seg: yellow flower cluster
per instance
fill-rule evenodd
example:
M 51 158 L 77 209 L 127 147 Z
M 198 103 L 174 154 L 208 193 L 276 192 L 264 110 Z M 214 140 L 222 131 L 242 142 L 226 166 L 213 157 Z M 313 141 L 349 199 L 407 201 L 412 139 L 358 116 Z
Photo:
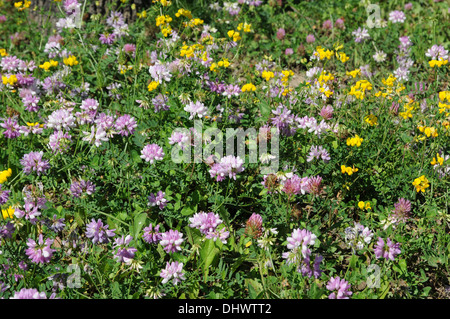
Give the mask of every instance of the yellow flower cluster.
M 7 56 L 8 56 L 8 54 L 4 48 L 0 48 L 0 54 L 2 57 Z
M 329 60 L 334 55 L 334 51 L 330 50 L 326 50 L 319 46 L 315 48 L 317 49 L 316 50 L 313 55 L 319 57 L 319 61 L 320 60 L 326 59 L 325 58 Z
M 240 23 L 237 28 L 238 31 L 241 31 L 242 30 L 247 33 L 252 32 L 251 26 L 252 25 L 245 22 L 244 23 Z
M 394 94 L 394 93 L 398 95 L 405 89 L 405 86 L 398 82 L 395 82 L 398 80 L 391 73 L 388 78 L 389 79 L 382 78 L 382 82 L 385 86 L 386 87 L 381 87 L 379 92 L 375 93 L 375 96 L 378 97 L 382 96 L 391 99 Z M 395 83 L 396 85 L 395 90 L 394 87 Z
M 68 57 L 63 59 L 63 63 L 66 65 L 71 66 L 78 65 L 79 63 L 79 62 L 75 56 L 71 55 Z
M 282 70 L 281 72 L 283 76 L 281 79 L 281 81 L 283 85 L 283 86 L 287 86 L 289 79 L 290 76 L 291 78 L 294 74 L 295 73 L 291 70 Z
M 145 18 L 147 17 L 147 13 L 144 9 L 143 11 L 139 13 L 139 11 L 137 14 L 138 18 Z
M 370 126 L 374 126 L 378 125 L 378 119 L 375 115 L 371 114 L 369 114 L 369 115 L 365 117 L 365 122 L 369 124 Z
M 431 68 L 434 68 L 436 66 L 440 68 L 441 67 L 444 65 L 448 64 L 448 60 L 444 60 L 443 58 L 439 58 L 439 60 L 433 60 L 429 61 L 429 64 Z
M 415 179 L 413 183 L 412 183 L 415 187 L 416 188 L 416 192 L 425 192 L 425 189 L 429 187 L 430 186 L 429 181 L 424 175 L 421 176 Z
M 17 83 L 18 80 L 15 74 L 13 74 L 8 76 L 6 75 L 2 75 L 2 83 L 5 85 L 10 85 L 12 86 Z
M 161 32 L 163 33 L 164 37 L 166 37 L 173 32 L 170 26 L 170 21 L 171 23 L 172 19 L 169 15 L 161 15 L 156 18 L 156 26 L 161 28 Z
M 151 1 L 154 3 L 156 2 L 160 2 L 162 6 L 166 7 L 171 5 L 172 4 L 171 1 L 165 0 L 155 0 Z
M 58 66 L 58 61 L 51 60 L 47 62 L 42 63 L 44 64 L 42 64 L 38 66 L 46 71 L 47 71 L 52 67 L 54 67 Z
M 12 175 L 12 171 L 11 168 L 8 169 L 0 172 L 0 184 L 2 184 L 7 181 L 8 178 Z
M 419 125 L 417 128 L 418 128 L 420 132 L 425 134 L 428 137 L 433 137 L 433 138 L 438 136 L 438 132 L 437 131 L 434 127 L 422 126 Z
M 252 83 L 248 83 L 244 85 L 243 86 L 241 89 L 242 92 L 252 91 L 256 91 L 256 89 L 255 85 L 252 84 Z
M 155 81 L 154 81 L 150 82 L 150 83 L 147 88 L 148 88 L 149 93 L 150 92 L 156 89 L 159 85 L 159 83 Z
M 346 142 L 348 146 L 355 146 L 360 147 L 362 142 L 364 140 L 357 135 L 354 136 L 356 137 L 348 138 L 347 138 Z
M 437 153 L 435 158 L 434 156 L 432 162 L 431 160 L 431 165 L 435 165 L 440 164 L 438 165 L 442 166 L 444 162 L 444 158 L 439 155 L 439 153 Z
M 341 170 L 342 174 L 348 173 L 346 174 L 351 175 L 359 170 L 357 169 L 359 168 L 355 168 L 354 165 L 351 167 L 346 167 L 345 165 L 341 165 Z
M 326 74 L 326 71 L 323 71 L 318 78 L 318 81 L 321 86 L 334 79 L 334 76 L 330 73 Z
M 360 69 L 356 69 L 352 71 L 348 71 L 347 70 L 346 75 L 351 76 L 353 77 L 351 78 L 354 78 L 358 75 L 360 75 Z
M 261 75 L 266 81 L 269 81 L 270 79 L 275 77 L 274 73 L 271 71 L 264 70 Z
M 409 118 L 412 118 L 412 112 L 417 108 L 417 104 L 412 102 L 415 102 L 412 100 L 410 100 L 407 104 L 403 105 L 404 110 L 403 112 L 399 112 L 399 116 L 403 117 L 405 120 Z
M 26 0 L 24 1 L 16 2 L 15 1 L 14 6 L 20 11 L 26 10 L 25 9 L 30 7 L 31 3 L 31 1 Z
M 6 209 L 2 209 L 2 213 L 3 219 L 7 219 L 8 218 L 12 219 L 14 216 L 15 209 L 10 206 L 8 206 L 10 207 Z
M 358 201 L 358 207 L 362 210 L 371 210 L 371 203 L 369 202 L 360 201 L 359 203 Z
M 349 60 L 349 57 L 344 53 L 343 52 L 341 53 L 336 52 L 336 57 L 343 63 L 344 63 Z
M 27 126 L 32 127 L 39 126 L 41 128 L 45 127 L 44 126 L 43 124 L 39 124 L 38 122 L 33 123 L 27 122 L 27 124 L 26 122 Z
M 353 87 L 352 85 L 350 92 L 347 94 L 355 96 L 358 99 L 362 100 L 364 99 L 366 90 L 368 91 L 373 89 L 372 85 L 369 81 L 365 80 L 359 80 Z
M 198 18 L 193 18 L 195 19 L 191 19 L 189 22 L 185 22 L 182 24 L 186 27 L 192 27 L 203 24 L 204 22 L 204 21 Z
M 450 91 L 443 91 L 439 92 L 439 97 L 440 101 L 438 105 L 439 109 L 439 113 L 444 113 L 445 111 L 445 115 L 446 117 L 450 116 L 450 104 L 446 104 L 444 103 L 445 101 L 450 102 Z
M 180 51 L 180 56 L 190 58 L 194 57 L 196 52 L 198 51 L 202 51 L 204 50 L 204 46 L 200 44 L 195 44 L 190 46 L 186 45 L 183 45 Z
M 215 62 L 211 64 L 210 69 L 212 71 L 217 72 L 217 69 L 221 67 L 225 68 L 229 67 L 230 63 L 228 60 L 228 59 L 225 58 L 220 61 L 216 63 Z
M 231 37 L 234 42 L 240 41 L 241 37 L 239 32 L 233 30 L 229 30 L 227 33 L 227 34 L 230 39 Z
M 183 9 L 182 7 L 181 9 L 179 9 L 177 13 L 174 15 L 177 17 L 183 16 L 189 18 L 187 19 L 192 19 L 192 16 L 191 11 Z

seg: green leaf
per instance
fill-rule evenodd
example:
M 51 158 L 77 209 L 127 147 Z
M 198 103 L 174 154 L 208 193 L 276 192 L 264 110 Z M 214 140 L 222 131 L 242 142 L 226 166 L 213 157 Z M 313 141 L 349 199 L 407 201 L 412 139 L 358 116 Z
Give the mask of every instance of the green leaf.
M 186 206 L 181 210 L 181 214 L 184 216 L 190 216 L 194 214 L 195 210 L 195 208 L 191 206 Z
M 207 239 L 204 243 L 200 251 L 200 267 L 202 267 L 205 277 L 205 281 L 206 281 L 209 268 L 212 264 L 217 262 L 218 260 L 217 255 L 218 257 L 219 250 L 215 245 L 214 241 L 211 239 Z
M 141 163 L 142 161 L 142 159 L 139 154 L 136 150 L 132 150 L 131 152 L 131 156 L 134 162 L 137 163 Z
M 359 257 L 358 256 L 354 254 L 354 256 L 353 254 L 350 260 L 350 265 L 349 263 L 350 268 L 355 269 L 356 269 L 357 262 Z
M 146 213 L 140 213 L 142 214 L 138 214 L 134 219 L 134 238 L 138 238 L 139 233 L 145 224 L 146 223 L 147 215 Z
M 247 279 L 246 282 L 248 287 L 249 293 L 249 298 L 252 299 L 258 299 L 263 292 L 263 286 L 255 279 Z

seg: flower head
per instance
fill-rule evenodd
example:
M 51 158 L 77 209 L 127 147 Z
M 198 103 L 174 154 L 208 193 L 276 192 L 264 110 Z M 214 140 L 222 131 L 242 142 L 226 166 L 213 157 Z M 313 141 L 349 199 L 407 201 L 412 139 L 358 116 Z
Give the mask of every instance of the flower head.
M 161 239 L 160 243 L 163 247 L 164 249 L 167 253 L 171 253 L 179 251 L 181 251 L 181 245 L 184 241 L 183 236 L 184 235 L 176 230 L 170 230 L 161 234 Z
M 413 183 L 412 183 L 415 187 L 416 188 L 416 192 L 425 192 L 425 189 L 429 187 L 430 185 L 428 179 L 423 175 L 415 179 Z
M 91 238 L 93 243 L 106 243 L 110 242 L 109 237 L 114 237 L 115 235 L 115 229 L 109 230 L 109 225 L 104 225 L 102 221 L 99 218 L 96 222 L 93 218 L 91 222 L 92 223 L 87 224 L 86 229 L 86 237 Z
M 332 292 L 329 296 L 328 298 L 331 299 L 349 299 L 349 298 L 352 294 L 349 283 L 344 279 L 340 279 L 339 275 L 338 277 L 331 277 L 326 286 L 327 289 Z
M 166 268 L 162 270 L 161 269 L 160 275 L 163 279 L 162 283 L 164 284 L 168 282 L 168 281 L 172 279 L 172 284 L 177 285 L 182 280 L 186 280 L 185 275 L 183 271 L 183 263 L 179 263 L 176 261 L 171 263 L 167 262 L 166 264 Z
M 162 160 L 164 156 L 163 148 L 159 146 L 156 144 L 150 144 L 145 146 L 141 152 L 141 156 L 140 157 L 151 164 L 152 164 L 157 160 Z
M 382 257 L 393 261 L 397 255 L 401 253 L 400 247 L 400 243 L 396 243 L 392 242 L 390 238 L 387 238 L 386 242 L 382 239 L 384 238 L 379 237 L 376 245 L 374 248 L 374 252 L 377 259 L 382 258 Z
M 144 228 L 143 231 L 144 231 L 143 238 L 147 243 L 153 243 L 157 244 L 162 238 L 162 236 L 159 230 L 160 225 L 159 224 L 155 227 L 154 228 L 151 222 L 149 226 Z
M 50 167 L 49 162 L 50 161 L 44 160 L 42 159 L 43 155 L 42 151 L 38 152 L 31 152 L 27 154 L 26 153 L 20 161 L 20 162 L 23 167 L 23 170 L 26 175 L 28 175 L 33 171 L 37 173 L 37 175 L 45 174 Z
M 26 254 L 30 259 L 34 263 L 48 263 L 51 259 L 53 254 L 56 250 L 52 249 L 51 246 L 53 243 L 52 239 L 48 238 L 44 241 L 42 233 L 39 236 L 38 242 L 34 241 L 33 239 L 29 238 L 27 243 L 28 249 L 25 250 Z

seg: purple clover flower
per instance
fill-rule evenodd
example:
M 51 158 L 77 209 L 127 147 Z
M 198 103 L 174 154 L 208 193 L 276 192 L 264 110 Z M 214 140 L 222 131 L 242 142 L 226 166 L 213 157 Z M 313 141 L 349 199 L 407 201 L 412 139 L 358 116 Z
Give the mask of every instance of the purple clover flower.
M 325 163 L 329 163 L 327 162 L 331 159 L 327 150 L 322 146 L 318 146 L 312 145 L 310 149 L 310 151 L 307 157 L 307 162 L 311 162 L 312 160 L 321 158 Z
M 189 226 L 193 228 L 199 229 L 202 234 L 204 234 L 206 239 L 212 239 L 215 241 L 219 239 L 225 244 L 227 239 L 229 236 L 229 232 L 224 228 L 220 228 L 220 230 L 218 226 L 223 223 L 218 214 L 214 214 L 213 212 L 206 213 L 204 212 L 200 212 L 195 214 L 192 218 L 188 218 L 191 223 Z
M 314 260 L 313 265 L 311 265 L 311 260 L 310 256 L 308 256 L 301 261 L 299 267 L 298 265 L 297 271 L 303 275 L 301 276 L 305 276 L 310 278 L 314 276 L 315 278 L 319 278 L 322 272 L 320 268 L 320 264 L 323 259 L 324 258 L 320 255 L 316 255 L 315 259 Z
M 25 199 L 25 203 L 23 207 L 24 210 L 23 210 L 19 208 L 15 209 L 14 214 L 15 218 L 26 218 L 24 219 L 29 220 L 33 224 L 35 224 L 37 220 L 37 217 L 41 215 L 41 213 L 37 210 L 42 207 L 38 206 L 40 205 L 35 204 L 33 200 L 28 197 Z
M 349 297 L 353 294 L 350 290 L 350 285 L 345 279 L 341 279 L 338 275 L 337 277 L 331 277 L 326 286 L 327 289 L 332 292 L 329 296 L 328 298 L 331 299 L 349 299 Z
M 390 238 L 387 238 L 386 242 L 382 239 L 384 238 L 379 237 L 376 245 L 374 248 L 374 252 L 377 259 L 382 258 L 389 259 L 393 261 L 397 255 L 401 253 L 400 247 L 400 243 L 396 243 L 392 242 Z
M 208 111 L 204 104 L 198 101 L 194 103 L 192 102 L 191 102 L 187 105 L 184 108 L 184 110 L 190 113 L 190 115 L 189 119 L 191 120 L 196 116 L 198 116 L 200 118 L 204 117 L 207 115 Z
M 88 195 L 92 195 L 95 191 L 95 186 L 92 182 L 81 179 L 80 181 L 75 181 L 71 184 L 70 188 L 71 194 L 72 192 L 73 197 L 80 197 L 84 192 Z
M 21 135 L 19 129 L 20 131 L 20 125 L 19 127 L 18 123 L 15 118 L 9 118 L 3 119 L 3 123 L 0 124 L 1 127 L 5 129 L 6 130 L 2 133 L 6 138 L 13 139 L 18 137 Z
M 52 219 L 46 219 L 45 223 L 48 227 L 50 229 L 56 233 L 57 233 L 61 232 L 64 228 L 65 227 L 64 218 L 58 218 L 56 214 L 54 214 Z
M 115 127 L 118 133 L 119 134 L 123 136 L 133 135 L 136 127 L 137 127 L 137 123 L 135 119 L 129 115 L 127 114 L 126 114 L 116 119 Z
M 44 241 L 42 233 L 39 236 L 38 242 L 34 241 L 33 239 L 29 238 L 27 243 L 28 249 L 25 250 L 26 254 L 33 263 L 43 263 L 41 264 L 47 263 L 51 260 L 53 253 L 57 250 L 50 248 L 53 243 L 53 239 L 48 238 Z
M 317 236 L 311 232 L 305 229 L 294 229 L 290 237 L 287 238 L 287 248 L 293 251 L 300 250 L 303 257 L 305 258 L 311 254 L 311 252 L 308 246 L 314 245 L 317 238 Z
M 162 235 L 159 231 L 160 224 L 156 225 L 153 229 L 153 226 L 151 222 L 150 225 L 147 227 L 146 227 L 143 229 L 144 233 L 142 237 L 143 237 L 144 241 L 151 244 L 153 243 L 156 244 L 162 239 Z
M 141 152 L 141 156 L 140 157 L 151 164 L 152 164 L 157 160 L 162 160 L 164 156 L 163 148 L 159 146 L 156 144 L 151 144 L 144 146 L 144 147 Z
M 156 97 L 152 98 L 152 103 L 154 106 L 154 112 L 156 113 L 162 110 L 164 110 L 165 111 L 170 109 L 170 106 L 166 103 L 168 103 L 168 98 L 167 96 L 162 94 L 158 94 Z
M 168 282 L 168 281 L 172 279 L 172 284 L 177 285 L 182 280 L 186 280 L 185 275 L 183 271 L 183 263 L 179 263 L 176 261 L 171 263 L 167 262 L 166 264 L 166 268 L 162 270 L 161 269 L 160 275 L 163 279 L 162 283 L 164 284 Z
M 49 162 L 46 160 L 42 160 L 43 154 L 42 150 L 41 152 L 31 152 L 27 154 L 26 153 L 20 161 L 20 162 L 23 167 L 23 170 L 26 175 L 29 175 L 32 171 L 36 172 L 38 176 L 42 174 L 45 174 L 50 167 Z
M 117 248 L 116 254 L 115 252 L 114 259 L 115 259 L 120 263 L 130 264 L 132 261 L 137 250 L 136 248 L 132 247 L 128 247 L 130 243 L 133 239 L 133 237 L 129 235 L 125 236 L 127 237 L 123 236 L 115 239 L 113 248 Z
M 247 219 L 245 230 L 245 234 L 250 237 L 255 239 L 259 238 L 262 234 L 263 230 L 263 220 L 261 215 L 254 213 L 252 213 L 252 214 L 248 220 Z
M 0 226 L 0 238 L 11 238 L 13 233 L 14 233 L 15 228 L 13 224 L 12 223 L 8 221 L 5 225 Z
M 99 40 L 102 44 L 106 44 L 108 45 L 113 44 L 116 40 L 116 34 L 112 33 L 102 33 L 104 34 L 100 34 Z
M 14 296 L 9 299 L 47 299 L 46 293 L 44 292 L 39 292 L 37 289 L 33 288 L 23 288 L 19 291 L 14 293 Z M 55 299 L 55 294 L 51 294 L 50 299 Z
M 165 199 L 165 193 L 160 190 L 156 195 L 152 193 L 148 197 L 150 207 L 151 206 L 157 206 L 161 209 L 159 210 L 163 210 L 167 204 L 167 199 Z
M 359 27 L 358 29 L 352 32 L 352 35 L 356 38 L 354 39 L 356 43 L 360 43 L 371 38 L 369 34 L 367 29 Z
M 391 21 L 393 23 L 401 23 L 405 22 L 406 18 L 406 15 L 401 11 L 396 10 L 389 13 L 389 21 Z
M 183 236 L 184 235 L 176 230 L 169 230 L 169 231 L 162 233 L 160 243 L 164 249 L 167 253 L 171 253 L 179 251 L 181 251 L 181 246 L 180 246 L 183 242 L 184 241 Z
M 86 229 L 86 237 L 91 238 L 94 244 L 99 243 L 106 243 L 110 242 L 109 237 L 114 237 L 115 235 L 115 229 L 109 230 L 109 225 L 104 225 L 103 223 L 99 218 L 97 222 L 93 219 L 92 219 L 91 223 L 87 224 Z
M 219 163 L 214 163 L 209 171 L 211 177 L 216 179 L 218 181 L 222 181 L 227 176 L 236 180 L 236 175 L 244 170 L 243 161 L 240 157 L 236 157 L 232 155 L 221 158 Z
M 69 130 L 76 125 L 75 122 L 75 118 L 72 113 L 73 108 L 67 108 L 69 109 L 62 108 L 64 109 L 59 109 L 53 112 L 48 118 L 47 123 L 47 127 L 49 128 L 53 128 L 56 130 Z
M 68 134 L 63 131 L 54 131 L 49 137 L 49 141 L 48 146 L 52 151 L 52 152 L 56 154 L 60 153 L 64 153 L 68 151 L 70 147 L 71 141 L 72 143 L 71 135 Z
M 8 200 L 11 192 L 10 190 L 2 190 L 2 184 L 0 184 L 0 205 L 1 205 L 5 204 Z

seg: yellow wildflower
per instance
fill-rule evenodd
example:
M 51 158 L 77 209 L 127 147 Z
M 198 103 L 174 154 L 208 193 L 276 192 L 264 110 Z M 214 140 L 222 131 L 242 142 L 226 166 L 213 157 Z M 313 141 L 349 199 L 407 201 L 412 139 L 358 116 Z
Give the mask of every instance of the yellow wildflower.
M 354 136 L 356 137 L 348 138 L 346 142 L 348 146 L 355 146 L 360 147 L 362 142 L 364 140 L 357 135 Z
M 150 92 L 156 89 L 159 85 L 159 83 L 155 81 L 152 81 L 148 86 L 148 91 L 150 91 Z
M 256 91 L 256 89 L 255 85 L 252 84 L 252 83 L 248 83 L 244 85 L 243 86 L 241 89 L 242 92 L 252 91 Z
M 77 65 L 80 63 L 78 62 L 76 57 L 72 55 L 71 55 L 68 57 L 63 59 L 63 63 L 66 65 L 71 66 Z
M 429 63 L 430 67 L 434 68 L 435 66 L 440 67 L 444 65 L 448 64 L 448 60 L 444 60 L 443 58 L 439 58 L 439 60 L 433 60 L 429 61 Z
M 359 170 L 357 169 L 359 168 L 355 168 L 353 164 L 353 167 L 346 167 L 345 165 L 341 165 L 341 171 L 343 174 L 348 173 L 346 174 L 351 175 Z
M 377 119 L 378 120 L 376 116 L 372 114 L 368 114 L 370 115 L 366 116 L 365 121 L 367 123 L 371 126 L 375 126 L 378 125 Z
M 12 171 L 11 168 L 8 169 L 1 172 L 0 173 L 0 184 L 2 184 L 7 181 L 8 178 L 12 175 Z
M 264 70 L 261 75 L 266 81 L 268 81 L 275 76 L 273 72 L 265 70 Z
M 412 184 L 415 186 L 416 190 L 416 192 L 425 192 L 425 189 L 429 187 L 430 186 L 429 183 L 428 179 L 423 175 L 418 178 L 416 178 Z
M 440 164 L 438 165 L 442 166 L 444 162 L 444 158 L 439 155 L 439 153 L 436 154 L 436 158 L 435 158 L 434 156 L 432 162 L 431 160 L 431 165 L 433 165 Z M 437 158 L 437 161 L 436 159 Z
M 7 219 L 8 218 L 12 219 L 14 216 L 15 209 L 10 206 L 6 209 L 2 209 L 2 213 L 3 219 Z
M 361 69 L 356 69 L 352 71 L 348 71 L 347 70 L 346 75 L 352 76 L 354 78 L 358 75 L 359 75 L 361 71 L 359 70 Z

